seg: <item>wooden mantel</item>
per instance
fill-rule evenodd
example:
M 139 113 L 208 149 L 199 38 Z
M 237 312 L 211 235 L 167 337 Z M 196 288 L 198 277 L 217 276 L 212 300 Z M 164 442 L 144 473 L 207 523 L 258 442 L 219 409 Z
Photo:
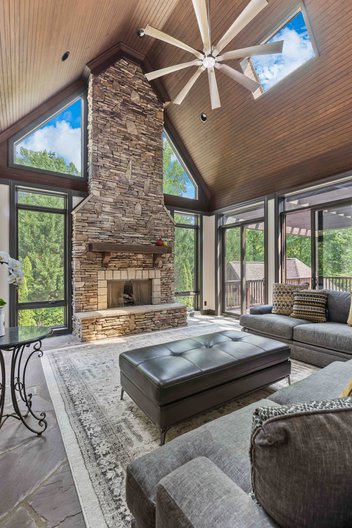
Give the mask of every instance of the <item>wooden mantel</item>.
M 149 254 L 153 254 L 153 265 L 155 266 L 158 260 L 162 254 L 172 253 L 172 248 L 168 246 L 158 246 L 150 244 L 135 244 L 131 245 L 125 244 L 121 244 L 110 242 L 93 242 L 88 244 L 88 252 L 102 253 L 102 263 L 104 267 L 107 267 L 111 258 L 112 253 L 122 253 Z

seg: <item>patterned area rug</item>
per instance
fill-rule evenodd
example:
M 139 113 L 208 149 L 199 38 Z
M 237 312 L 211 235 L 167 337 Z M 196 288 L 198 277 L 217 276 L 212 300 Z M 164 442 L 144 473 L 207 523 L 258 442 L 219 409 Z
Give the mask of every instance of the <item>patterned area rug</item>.
M 115 339 L 105 343 L 85 344 L 46 352 L 42 360 L 44 371 L 57 416 L 66 450 L 88 528 L 124 528 L 130 526 L 131 518 L 125 502 L 125 471 L 128 463 L 141 455 L 157 448 L 159 443 L 159 431 L 126 394 L 124 401 L 120 400 L 119 368 L 118 361 L 119 353 L 136 348 L 214 332 L 223 329 L 235 328 L 233 324 L 212 324 L 206 323 L 185 328 Z M 204 413 L 173 428 L 168 432 L 167 441 L 201 425 L 267 396 L 287 385 L 287 381 L 281 381 L 266 388 L 242 397 L 215 410 Z M 296 382 L 310 375 L 317 368 L 293 361 L 292 381 Z

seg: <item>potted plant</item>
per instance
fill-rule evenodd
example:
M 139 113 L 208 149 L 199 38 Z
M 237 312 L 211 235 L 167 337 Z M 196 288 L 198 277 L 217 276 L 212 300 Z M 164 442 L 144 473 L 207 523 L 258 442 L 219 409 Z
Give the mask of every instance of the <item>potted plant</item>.
M 8 281 L 16 287 L 22 284 L 24 277 L 21 264 L 18 260 L 11 258 L 9 254 L 5 252 L 0 252 L 0 264 L 4 264 L 8 266 L 9 276 Z M 3 336 L 5 333 L 5 311 L 6 301 L 0 297 L 0 336 Z

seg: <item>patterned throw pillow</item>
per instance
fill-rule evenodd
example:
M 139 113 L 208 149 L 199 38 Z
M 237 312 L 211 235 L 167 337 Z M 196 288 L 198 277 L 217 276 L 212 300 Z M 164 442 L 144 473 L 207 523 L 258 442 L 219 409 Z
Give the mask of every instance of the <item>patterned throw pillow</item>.
M 294 292 L 294 297 L 293 310 L 291 314 L 291 317 L 310 321 L 316 323 L 323 323 L 327 321 L 326 315 L 327 305 L 327 293 L 323 291 L 309 290 L 302 291 L 298 291 Z
M 348 317 L 347 322 L 347 324 L 348 326 L 352 326 L 352 294 L 351 296 L 351 303 Z
M 352 380 L 351 380 L 348 385 L 342 392 L 340 396 L 341 398 L 352 397 Z
M 256 499 L 266 512 L 278 525 L 287 528 L 317 528 L 352 527 L 351 488 L 352 460 L 352 446 L 350 439 L 352 424 L 352 397 L 331 400 L 256 409 L 253 418 L 253 427 L 250 450 L 252 482 L 253 489 Z
M 292 285 L 279 283 L 275 283 L 273 286 L 272 313 L 282 315 L 290 315 L 293 309 L 294 297 L 293 295 L 295 291 L 300 290 L 306 289 L 308 286 L 308 284 L 298 285 Z

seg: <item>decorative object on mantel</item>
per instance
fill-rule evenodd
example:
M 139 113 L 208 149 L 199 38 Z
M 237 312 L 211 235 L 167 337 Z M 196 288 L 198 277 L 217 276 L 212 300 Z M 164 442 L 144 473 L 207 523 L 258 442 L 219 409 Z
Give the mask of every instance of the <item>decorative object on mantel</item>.
M 9 272 L 9 277 L 8 282 L 13 285 L 18 286 L 22 284 L 24 277 L 21 264 L 18 260 L 11 258 L 7 252 L 0 252 L 0 264 L 4 264 L 8 266 Z M 5 336 L 5 310 L 6 302 L 4 299 L 0 299 L 0 336 Z
M 282 53 L 283 41 L 258 45 L 221 53 L 224 48 L 268 5 L 267 0 L 251 0 L 216 45 L 212 45 L 210 31 L 209 8 L 209 0 L 192 0 L 203 45 L 203 53 L 169 35 L 148 25 L 143 29 L 139 29 L 137 33 L 139 37 L 149 36 L 182 49 L 194 55 L 197 59 L 179 64 L 166 67 L 146 74 L 146 78 L 150 81 L 180 70 L 191 67 L 197 67 L 196 71 L 178 94 L 171 102 L 175 104 L 180 105 L 203 72 L 207 71 L 212 111 L 221 106 L 215 71 L 217 69 L 253 93 L 261 86 L 257 81 L 235 69 L 223 64 L 223 61 L 228 61 L 236 59 L 244 59 L 251 56 Z
M 93 242 L 88 244 L 88 251 L 90 252 L 102 254 L 102 263 L 103 267 L 107 267 L 113 253 L 120 253 L 153 254 L 153 265 L 157 266 L 162 254 L 168 254 L 172 253 L 172 248 L 169 246 L 165 247 L 164 245 L 160 246 L 143 244 L 138 245 L 136 244 L 131 245 L 125 244 L 121 244 L 110 242 Z

